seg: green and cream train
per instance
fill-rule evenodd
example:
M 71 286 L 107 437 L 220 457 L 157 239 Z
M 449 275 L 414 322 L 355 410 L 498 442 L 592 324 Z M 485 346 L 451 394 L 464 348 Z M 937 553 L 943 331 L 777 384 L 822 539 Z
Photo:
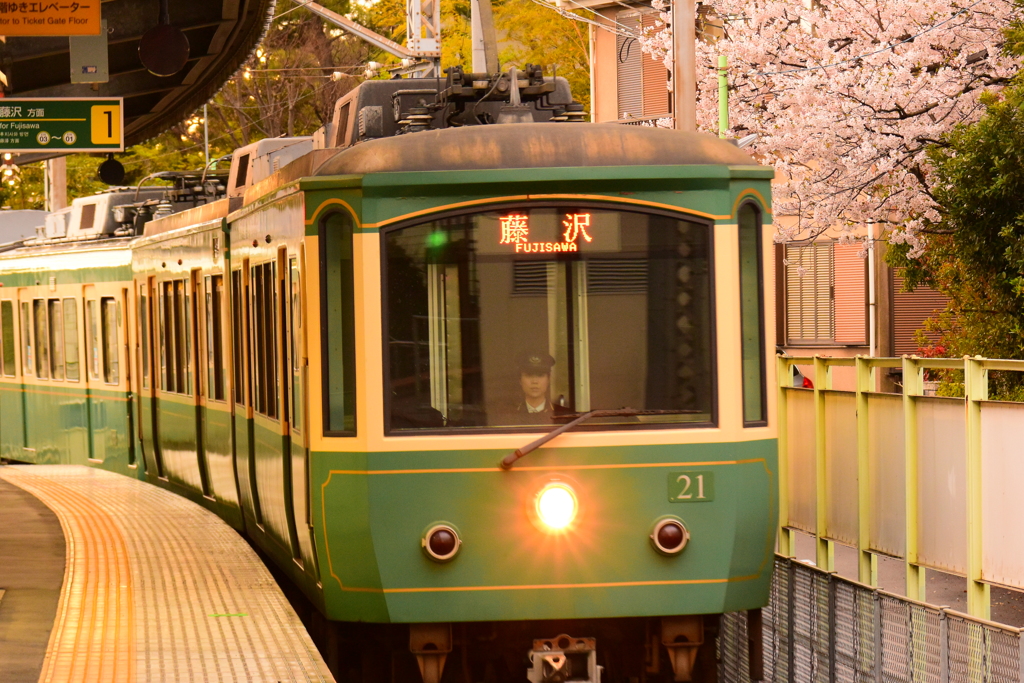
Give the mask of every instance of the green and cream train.
M 11 462 L 88 464 L 145 480 L 196 501 L 248 535 L 320 610 L 326 657 L 339 681 L 501 682 L 714 680 L 717 615 L 766 605 L 773 563 L 777 475 L 772 326 L 770 183 L 772 174 L 726 140 L 642 126 L 584 123 L 561 78 L 453 73 L 446 80 L 368 82 L 338 103 L 333 122 L 314 139 L 265 141 L 235 152 L 224 198 L 203 204 L 163 188 L 121 189 L 77 200 L 30 239 L 0 252 L 0 448 Z

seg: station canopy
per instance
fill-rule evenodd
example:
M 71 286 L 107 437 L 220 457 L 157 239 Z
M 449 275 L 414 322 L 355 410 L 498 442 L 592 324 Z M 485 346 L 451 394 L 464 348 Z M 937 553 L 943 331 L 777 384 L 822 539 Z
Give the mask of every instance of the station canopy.
M 109 81 L 95 84 L 71 83 L 71 58 L 69 37 L 8 37 L 0 45 L 0 69 L 7 79 L 6 97 L 26 98 L 75 97 L 79 98 L 124 97 L 125 145 L 137 144 L 163 132 L 176 123 L 183 120 L 208 101 L 243 64 L 260 43 L 274 11 L 275 0 L 174 0 L 168 3 L 170 24 L 182 31 L 188 40 L 189 52 L 185 66 L 171 76 L 156 76 L 144 67 L 139 52 L 140 38 L 160 23 L 161 0 L 102 0 L 102 16 L 107 25 Z

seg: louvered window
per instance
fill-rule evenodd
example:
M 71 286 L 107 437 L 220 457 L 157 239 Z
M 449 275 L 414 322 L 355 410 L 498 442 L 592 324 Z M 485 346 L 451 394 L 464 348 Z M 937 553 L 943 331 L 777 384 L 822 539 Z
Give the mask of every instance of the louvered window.
M 618 118 L 662 117 L 670 114 L 668 87 L 668 72 L 663 62 L 651 58 L 649 54 L 643 52 L 635 39 L 620 35 L 616 38 Z M 638 32 L 642 29 L 654 29 L 659 19 L 658 12 L 623 11 L 617 14 L 618 23 Z
M 830 343 L 834 342 L 835 328 L 833 304 L 834 244 L 830 242 L 786 246 L 786 312 L 787 342 L 791 344 Z
M 641 259 L 595 259 L 588 262 L 586 270 L 587 294 L 627 294 L 646 293 L 648 286 L 648 261 Z M 544 296 L 548 294 L 550 262 L 540 261 L 518 261 L 513 263 L 513 295 L 522 296 Z
M 587 268 L 587 289 L 589 294 L 617 294 L 646 293 L 648 286 L 648 261 L 641 259 L 596 259 L 589 262 Z

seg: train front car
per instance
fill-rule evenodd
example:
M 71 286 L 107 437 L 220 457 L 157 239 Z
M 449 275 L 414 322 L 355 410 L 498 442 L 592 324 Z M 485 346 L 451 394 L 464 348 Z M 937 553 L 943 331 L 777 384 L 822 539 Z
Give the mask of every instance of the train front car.
M 319 253 L 319 269 L 308 268 L 306 310 L 321 317 L 309 334 L 310 505 L 326 612 L 332 621 L 365 622 L 343 632 L 335 648 L 352 680 L 390 680 L 392 666 L 416 667 L 426 681 L 715 681 L 714 637 L 720 613 L 760 608 L 768 602 L 777 512 L 773 345 L 769 185 L 772 174 L 730 143 L 704 135 L 635 126 L 547 122 L 431 130 L 366 142 L 340 152 L 303 181 L 307 253 Z M 530 445 L 557 430 L 560 434 L 536 448 Z

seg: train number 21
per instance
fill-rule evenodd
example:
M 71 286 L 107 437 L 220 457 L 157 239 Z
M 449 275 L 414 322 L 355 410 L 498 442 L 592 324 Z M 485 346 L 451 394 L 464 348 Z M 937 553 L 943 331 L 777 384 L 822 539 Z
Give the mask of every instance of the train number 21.
M 668 494 L 669 502 L 677 503 L 696 502 L 707 502 L 714 499 L 714 473 L 710 471 L 689 471 L 687 472 L 674 472 L 668 474 Z

